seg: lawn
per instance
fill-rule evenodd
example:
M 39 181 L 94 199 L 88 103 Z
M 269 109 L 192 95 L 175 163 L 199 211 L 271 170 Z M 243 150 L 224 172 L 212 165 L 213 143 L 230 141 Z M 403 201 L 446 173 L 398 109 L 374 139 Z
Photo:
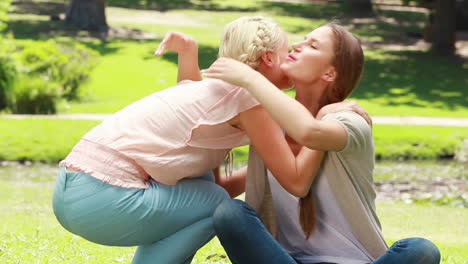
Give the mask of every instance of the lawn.
M 361 85 L 352 96 L 373 115 L 410 115 L 468 117 L 468 84 L 466 78 L 468 74 L 468 64 L 448 59 L 432 57 L 427 50 L 405 50 L 405 47 L 420 39 L 407 37 L 422 31 L 423 23 L 426 18 L 425 13 L 380 10 L 377 17 L 366 22 L 353 19 L 350 15 L 346 5 L 334 4 L 326 5 L 285 3 L 262 1 L 192 1 L 191 9 L 178 9 L 162 12 L 146 9 L 131 9 L 114 6 L 130 3 L 123 1 L 111 1 L 107 11 L 108 22 L 115 27 L 137 29 L 153 35 L 151 39 L 109 39 L 105 41 L 83 37 L 73 38 L 60 21 L 49 21 L 44 12 L 33 15 L 23 13 L 20 7 L 11 17 L 9 30 L 18 40 L 27 39 L 43 40 L 53 38 L 63 41 L 79 41 L 100 53 L 99 64 L 93 71 L 89 82 L 83 86 L 83 100 L 62 106 L 60 112 L 114 112 L 134 101 L 151 93 L 174 85 L 176 81 L 176 56 L 170 53 L 161 58 L 153 58 L 153 53 L 167 30 L 178 30 L 191 34 L 200 42 L 200 64 L 202 68 L 208 67 L 217 55 L 217 48 L 224 24 L 244 15 L 266 15 L 274 17 L 289 34 L 291 42 L 298 41 L 312 29 L 332 19 L 336 18 L 364 40 L 366 63 L 366 68 Z M 400 44 L 400 49 L 372 48 L 372 44 Z
M 51 199 L 56 168 L 54 166 L 22 167 L 7 166 L 0 168 L 0 220 L 2 224 L 0 228 L 0 263 L 35 263 L 39 264 L 46 263 L 85 263 L 89 264 L 98 263 L 130 263 L 135 248 L 104 247 L 86 241 L 65 231 L 57 222 L 52 212 Z M 463 209 L 431 205 L 417 205 L 385 202 L 377 204 L 379 214 L 387 241 L 391 243 L 402 238 L 417 236 L 428 238 L 438 245 L 441 251 L 443 264 L 466 264 L 468 256 L 468 211 Z M 218 241 L 214 239 L 198 252 L 193 263 L 231 263 L 223 257 L 225 253 Z
M 262 14 L 273 16 L 289 33 L 290 41 L 300 41 L 309 30 L 337 17 L 355 33 L 362 37 L 365 43 L 404 43 L 409 41 L 400 36 L 407 33 L 420 31 L 426 14 L 412 12 L 379 10 L 377 19 L 366 22 L 356 21 L 346 15 L 346 7 L 338 4 L 325 5 L 295 4 L 254 1 L 211 1 L 208 7 L 205 1 L 193 1 L 192 9 L 178 9 L 161 12 L 152 10 L 115 7 L 130 4 L 124 0 L 119 1 L 113 0 L 107 10 L 108 21 L 113 27 L 137 29 L 150 34 L 150 39 L 132 39 L 128 38 L 101 40 L 87 37 L 85 33 L 77 32 L 78 38 L 70 36 L 70 32 L 61 21 L 50 21 L 43 1 L 38 6 L 19 6 L 11 16 L 9 30 L 17 41 L 42 41 L 53 38 L 61 42 L 80 42 L 99 53 L 98 65 L 91 74 L 91 79 L 82 86 L 82 100 L 60 104 L 60 111 L 72 113 L 111 113 L 151 93 L 167 88 L 176 83 L 177 55 L 169 53 L 158 59 L 152 55 L 167 30 L 179 30 L 194 35 L 199 42 L 201 68 L 207 68 L 217 55 L 217 45 L 224 25 L 240 16 Z M 410 115 L 468 117 L 468 91 L 467 86 L 468 64 L 461 65 L 449 59 L 434 58 L 425 50 L 400 50 L 377 48 L 365 48 L 367 63 L 361 86 L 351 95 L 373 115 Z M 11 121 L 0 119 L 2 150 L 0 159 L 56 161 L 64 157 L 79 138 L 97 122 L 51 120 Z M 384 159 L 407 158 L 451 158 L 467 134 L 466 128 L 448 128 L 404 126 L 389 126 L 375 125 L 375 132 L 377 157 Z M 234 150 L 238 160 L 246 160 L 246 147 Z M 56 5 L 64 4 L 57 0 Z
M 0 160 L 27 160 L 49 162 L 56 162 L 64 158 L 80 138 L 88 131 L 99 123 L 98 121 L 47 119 L 39 119 L 33 118 L 20 120 L 0 118 Z M 468 128 L 450 127 L 412 126 L 378 125 L 373 126 L 376 149 L 376 158 L 381 159 L 425 159 L 452 158 L 460 148 L 464 138 L 468 138 Z M 248 146 L 234 149 L 235 161 L 247 161 Z

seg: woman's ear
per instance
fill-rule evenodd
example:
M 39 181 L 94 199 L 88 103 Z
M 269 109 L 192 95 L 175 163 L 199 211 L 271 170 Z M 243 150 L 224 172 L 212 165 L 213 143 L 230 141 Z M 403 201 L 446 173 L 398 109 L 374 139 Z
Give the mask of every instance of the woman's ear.
M 334 67 L 330 67 L 322 76 L 322 79 L 327 82 L 331 82 L 335 81 L 336 77 L 337 77 L 337 73 Z
M 271 51 L 267 51 L 261 55 L 261 62 L 266 66 L 270 68 L 273 67 L 274 63 L 274 56 L 275 54 Z

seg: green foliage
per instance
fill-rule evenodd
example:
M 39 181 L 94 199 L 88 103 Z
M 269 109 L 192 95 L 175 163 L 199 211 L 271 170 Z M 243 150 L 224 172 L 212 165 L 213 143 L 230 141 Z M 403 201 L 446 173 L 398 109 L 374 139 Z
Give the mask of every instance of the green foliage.
M 48 114 L 57 112 L 57 105 L 62 97 L 69 99 L 75 99 L 79 98 L 79 87 L 88 77 L 95 64 L 94 58 L 97 53 L 78 43 L 59 43 L 53 40 L 45 41 L 33 41 L 21 42 L 10 40 L 3 43 L 9 43 L 9 45 L 3 44 L 10 52 L 0 53 L 0 105 L 0 109 L 7 107 L 14 113 L 31 114 Z
M 91 70 L 94 66 L 93 59 L 96 55 L 95 52 L 78 43 L 68 44 L 61 44 L 51 40 L 44 42 L 35 42 L 25 45 L 19 53 L 15 56 L 18 60 L 21 66 L 22 73 L 28 76 L 39 76 L 45 79 L 60 84 L 61 88 L 60 94 L 68 99 L 78 99 L 78 88 L 81 83 L 86 80 Z
M 468 129 L 464 128 L 439 127 L 427 126 L 408 126 L 386 125 L 374 125 L 374 136 L 376 148 L 376 159 L 396 159 L 400 160 L 411 159 L 431 159 L 452 158 L 462 145 L 463 139 L 468 137 Z
M 7 14 L 11 4 L 12 0 L 3 0 L 1 1 L 0 2 L 0 32 L 6 28 L 8 20 L 8 16 Z M 0 40 L 1 38 L 1 33 L 0 35 Z
M 29 78 L 24 77 L 16 80 L 14 83 L 14 89 L 8 97 L 8 104 L 11 111 L 16 114 L 55 114 L 57 111 L 57 103 L 60 97 L 59 85 L 54 82 L 46 80 L 39 76 L 33 76 Z
M 0 54 L 0 110 L 6 108 L 7 104 L 7 95 L 11 93 L 13 89 L 13 85 L 15 77 L 17 72 L 13 59 L 9 55 L 5 54 Z M 0 44 L 0 49 L 2 46 Z
M 12 84 L 16 73 L 16 69 L 14 63 L 9 55 L 9 46 L 7 42 L 2 35 L 2 31 L 7 27 L 8 17 L 8 11 L 10 7 L 12 0 L 2 0 L 0 3 L 0 111 L 6 107 L 7 101 L 6 97 L 8 92 L 12 89 Z

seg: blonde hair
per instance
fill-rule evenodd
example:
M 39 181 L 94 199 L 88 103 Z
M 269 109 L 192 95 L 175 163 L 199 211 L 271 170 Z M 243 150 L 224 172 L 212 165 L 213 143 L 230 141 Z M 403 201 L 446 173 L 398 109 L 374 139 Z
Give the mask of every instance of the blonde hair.
M 242 17 L 235 20 L 226 25 L 220 45 L 219 52 L 219 57 L 226 57 L 238 60 L 246 64 L 255 69 L 260 65 L 260 58 L 265 52 L 277 50 L 284 42 L 283 32 L 277 23 L 273 19 L 260 16 L 256 16 L 252 17 Z

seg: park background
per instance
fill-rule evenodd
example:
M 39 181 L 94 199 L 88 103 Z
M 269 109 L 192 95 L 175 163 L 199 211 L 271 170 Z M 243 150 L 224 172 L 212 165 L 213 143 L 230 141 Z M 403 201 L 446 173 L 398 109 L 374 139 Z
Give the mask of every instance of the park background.
M 224 25 L 240 16 L 260 15 L 271 16 L 287 31 L 291 42 L 298 41 L 313 28 L 332 20 L 337 20 L 362 39 L 366 58 L 365 72 L 361 84 L 351 97 L 367 109 L 372 116 L 398 117 L 409 121 L 403 124 L 373 124 L 377 163 L 375 176 L 378 193 L 377 207 L 386 239 L 390 243 L 402 238 L 420 236 L 434 241 L 441 250 L 443 264 L 468 264 L 468 174 L 466 169 L 468 153 L 468 4 L 466 0 L 426 0 L 404 1 L 395 0 L 301 1 L 204 0 L 0 0 L 0 252 L 0 263 L 130 263 L 135 248 L 102 247 L 66 232 L 56 221 L 51 208 L 51 199 L 58 161 L 64 158 L 79 138 L 106 116 L 145 96 L 176 84 L 177 55 L 169 53 L 157 59 L 152 55 L 167 30 L 176 30 L 191 34 L 199 42 L 200 68 L 207 68 L 216 58 L 219 41 Z M 216 238 L 197 253 L 193 263 L 230 263 Z M 241 164 L 246 161 L 247 147 L 235 149 L 236 163 Z M 412 116 L 425 117 L 426 124 L 420 125 Z M 287 94 L 294 95 L 294 89 Z

